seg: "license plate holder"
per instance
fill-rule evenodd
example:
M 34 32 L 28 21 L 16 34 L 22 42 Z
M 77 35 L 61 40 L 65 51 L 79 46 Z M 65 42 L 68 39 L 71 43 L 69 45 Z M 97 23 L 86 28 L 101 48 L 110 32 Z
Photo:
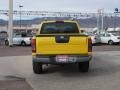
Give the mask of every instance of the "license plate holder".
M 69 59 L 67 55 L 57 55 L 56 58 L 56 62 L 68 62 Z

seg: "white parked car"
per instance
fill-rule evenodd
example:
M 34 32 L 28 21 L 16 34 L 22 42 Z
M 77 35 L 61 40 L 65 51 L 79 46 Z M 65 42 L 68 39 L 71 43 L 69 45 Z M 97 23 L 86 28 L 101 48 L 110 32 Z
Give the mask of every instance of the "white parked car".
M 100 35 L 101 41 L 101 43 L 103 43 L 111 45 L 116 44 L 120 44 L 120 36 L 115 33 L 103 33 Z
M 32 36 L 20 35 L 13 35 L 13 45 L 21 45 L 22 46 L 31 45 L 31 40 Z M 5 40 L 5 45 L 9 45 L 9 38 Z

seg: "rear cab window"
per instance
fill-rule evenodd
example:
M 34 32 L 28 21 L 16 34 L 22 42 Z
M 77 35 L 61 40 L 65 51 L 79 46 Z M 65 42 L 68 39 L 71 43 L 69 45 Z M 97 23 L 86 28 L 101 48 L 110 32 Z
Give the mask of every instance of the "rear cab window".
M 57 21 L 55 22 L 51 22 L 43 23 L 41 29 L 40 34 L 70 34 L 68 33 L 75 34 L 79 34 L 79 30 L 77 24 L 74 22 L 67 22 L 61 21 Z

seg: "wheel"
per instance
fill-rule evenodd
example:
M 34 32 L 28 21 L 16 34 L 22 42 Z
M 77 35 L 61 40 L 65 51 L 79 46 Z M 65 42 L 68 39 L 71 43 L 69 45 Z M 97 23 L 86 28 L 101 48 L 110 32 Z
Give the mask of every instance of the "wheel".
M 35 62 L 33 60 L 33 72 L 36 74 L 41 74 L 43 72 L 43 68 L 41 63 Z
M 9 44 L 8 40 L 6 40 L 5 43 L 6 46 L 10 45 Z
M 109 45 L 113 45 L 115 43 L 111 40 L 109 40 L 108 43 Z
M 120 42 L 117 44 L 120 45 Z
M 21 46 L 26 46 L 26 44 L 23 40 L 21 43 Z
M 88 72 L 89 68 L 89 61 L 85 62 L 80 62 L 78 65 L 79 71 L 82 72 Z

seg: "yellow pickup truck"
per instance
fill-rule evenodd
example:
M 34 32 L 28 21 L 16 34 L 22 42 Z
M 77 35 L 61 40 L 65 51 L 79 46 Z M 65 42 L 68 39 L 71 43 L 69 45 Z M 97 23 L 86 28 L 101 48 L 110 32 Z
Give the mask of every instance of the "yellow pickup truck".
M 32 42 L 32 53 L 33 71 L 34 73 L 38 74 L 42 73 L 44 69 L 43 66 L 45 64 L 54 64 L 59 65 L 72 64 L 78 64 L 78 67 L 79 71 L 84 72 L 88 72 L 89 68 L 89 61 L 91 60 L 92 56 L 92 43 L 91 39 L 87 36 L 82 34 L 80 30 L 80 27 L 77 21 L 69 20 L 65 21 L 45 21 L 41 22 L 37 35 L 33 37 Z

